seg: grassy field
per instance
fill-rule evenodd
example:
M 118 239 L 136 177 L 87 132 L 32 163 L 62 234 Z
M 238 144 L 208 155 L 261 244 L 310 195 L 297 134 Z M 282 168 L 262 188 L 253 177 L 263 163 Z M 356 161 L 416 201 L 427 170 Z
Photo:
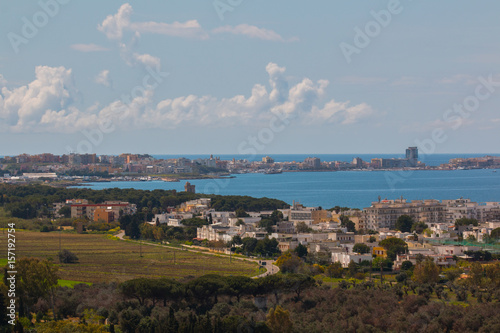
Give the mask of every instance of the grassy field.
M 56 263 L 58 262 L 59 242 L 61 240 L 61 248 L 69 250 L 77 255 L 79 259 L 79 264 L 62 264 L 59 268 L 60 279 L 65 280 L 68 285 L 75 281 L 95 283 L 116 281 L 120 282 L 139 277 L 158 278 L 162 277 L 181 278 L 189 276 L 198 276 L 206 274 L 235 275 L 243 275 L 250 276 L 257 275 L 258 268 L 257 264 L 238 260 L 234 260 L 230 263 L 229 258 L 206 255 L 164 248 L 156 246 L 140 245 L 135 243 L 110 239 L 103 235 L 89 234 L 59 233 L 55 232 L 47 233 L 24 231 L 16 231 L 16 247 L 17 259 L 24 257 L 35 257 L 43 259 L 51 259 Z M 7 235 L 6 231 L 0 231 L 0 264 L 6 262 L 7 250 Z

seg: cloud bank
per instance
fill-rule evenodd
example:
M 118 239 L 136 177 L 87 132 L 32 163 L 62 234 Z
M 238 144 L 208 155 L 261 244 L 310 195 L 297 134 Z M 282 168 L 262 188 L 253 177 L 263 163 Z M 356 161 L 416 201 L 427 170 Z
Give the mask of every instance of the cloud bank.
M 248 97 L 241 95 L 225 98 L 219 98 L 209 95 L 202 96 L 190 95 L 155 102 L 153 87 L 145 88 L 144 93 L 129 100 L 117 100 L 101 108 L 95 106 L 83 111 L 72 105 L 77 95 L 77 91 L 73 84 L 72 71 L 63 67 L 54 67 L 40 66 L 35 68 L 36 79 L 25 86 L 9 89 L 3 86 L 0 96 L 0 122 L 2 130 L 16 132 L 74 132 L 95 126 L 98 121 L 111 120 L 117 129 L 174 129 L 182 126 L 193 127 L 199 126 L 217 128 L 222 128 L 237 125 L 264 126 L 275 112 L 279 112 L 288 116 L 299 124 L 308 125 L 341 124 L 346 125 L 355 123 L 371 116 L 374 112 L 370 106 L 364 103 L 351 106 L 348 101 L 324 100 L 325 90 L 330 83 L 325 79 L 315 82 L 307 77 L 294 85 L 285 75 L 286 69 L 270 62 L 266 67 L 269 78 L 269 88 L 262 84 L 255 84 Z M 109 72 L 103 70 L 98 77 L 104 85 L 109 79 Z

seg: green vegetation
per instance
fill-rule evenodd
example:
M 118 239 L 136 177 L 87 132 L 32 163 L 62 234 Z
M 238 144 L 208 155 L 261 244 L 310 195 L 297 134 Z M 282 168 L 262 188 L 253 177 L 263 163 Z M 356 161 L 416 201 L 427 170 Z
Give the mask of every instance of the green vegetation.
M 405 253 L 408 249 L 408 245 L 402 239 L 396 238 L 388 238 L 383 240 L 378 244 L 383 247 L 387 250 L 387 255 L 390 260 L 393 261 L 396 259 L 396 255 L 399 254 Z
M 58 286 L 63 287 L 75 288 L 73 287 L 76 285 L 81 284 L 92 285 L 92 283 L 87 282 L 77 281 L 65 280 L 59 279 L 58 282 Z
M 469 225 L 478 226 L 478 220 L 473 218 L 464 218 L 466 217 L 458 219 L 455 222 L 455 226 L 467 226 Z
M 355 232 L 355 224 L 346 216 L 342 215 L 340 216 L 341 226 L 347 228 L 347 231 L 350 232 Z
M 234 259 L 229 264 L 229 257 L 200 254 L 157 246 L 143 245 L 134 242 L 120 241 L 108 239 L 105 235 L 92 234 L 58 233 L 47 233 L 25 232 L 17 231 L 16 236 L 16 241 L 19 245 L 16 249 L 18 259 L 24 257 L 33 257 L 58 261 L 59 241 L 61 236 L 61 246 L 78 256 L 80 262 L 76 264 L 59 264 L 59 277 L 64 280 L 92 282 L 94 283 L 115 281 L 120 282 L 139 277 L 157 278 L 164 277 L 176 278 L 190 276 L 199 276 L 203 274 L 238 275 L 245 275 L 250 276 L 256 274 L 258 267 L 255 263 Z M 0 242 L 0 247 L 6 248 L 6 237 L 1 237 Z
M 20 185 L 0 184 L 0 203 L 11 216 L 24 219 L 31 219 L 37 217 L 52 217 L 51 208 L 53 203 L 60 202 L 73 198 L 86 199 L 93 203 L 101 203 L 105 201 L 126 201 L 137 205 L 138 211 L 143 212 L 143 208 L 148 213 L 152 213 L 153 209 L 164 211 L 169 207 L 176 206 L 186 201 L 204 197 L 212 198 L 212 207 L 219 211 L 233 211 L 237 210 L 250 211 L 273 210 L 289 207 L 287 203 L 279 200 L 266 198 L 254 198 L 247 196 L 227 196 L 196 194 L 171 190 L 156 190 L 150 191 L 131 189 L 121 189 L 115 188 L 96 191 L 91 189 L 75 188 L 56 188 L 44 185 Z
M 359 253 L 361 254 L 370 253 L 371 251 L 370 247 L 367 245 L 363 243 L 358 243 L 353 246 L 353 252 Z
M 395 229 L 400 231 L 403 232 L 411 232 L 414 221 L 412 217 L 407 215 L 402 215 L 398 217 L 398 218 L 395 225 Z
M 138 278 L 115 284 L 76 285 L 72 288 L 55 287 L 53 294 L 40 297 L 32 309 L 37 321 L 34 325 L 25 316 L 19 319 L 25 329 L 36 328 L 38 332 L 72 331 L 85 332 L 106 332 L 113 331 L 130 332 L 245 332 L 301 332 L 332 331 L 332 327 L 343 332 L 356 332 L 362 327 L 369 327 L 372 332 L 407 332 L 410 328 L 415 331 L 452 332 L 496 332 L 500 327 L 500 318 L 497 314 L 500 302 L 500 265 L 481 265 L 476 263 L 469 266 L 471 278 L 465 280 L 457 279 L 444 284 L 429 279 L 419 282 L 410 271 L 403 273 L 406 277 L 395 279 L 388 276 L 383 279 L 391 282 L 381 284 L 377 280 L 353 278 L 341 279 L 290 273 L 272 275 L 259 279 L 237 276 L 222 276 L 211 274 L 181 279 L 161 278 L 156 279 Z M 346 271 L 349 276 L 360 274 L 354 264 Z M 55 299 L 54 306 L 50 306 L 50 299 Z M 109 325 L 103 325 L 106 317 Z

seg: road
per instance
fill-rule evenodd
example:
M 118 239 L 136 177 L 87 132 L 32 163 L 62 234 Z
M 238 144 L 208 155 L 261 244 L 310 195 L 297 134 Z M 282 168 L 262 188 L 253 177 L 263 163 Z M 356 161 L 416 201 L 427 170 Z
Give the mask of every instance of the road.
M 278 273 L 279 271 L 279 267 L 273 264 L 274 260 L 262 260 L 250 258 L 245 258 L 234 256 L 232 256 L 232 259 L 247 261 L 259 263 L 258 264 L 267 270 L 263 273 L 257 276 L 251 278 L 258 278 Z M 219 253 L 208 252 L 197 250 L 189 249 L 184 246 L 183 251 L 185 251 L 207 255 L 211 255 L 220 256 L 230 257 L 228 255 Z M 155 244 L 144 242 L 143 245 L 156 246 L 168 248 L 173 249 L 180 250 L 180 248 L 162 244 Z M 124 240 L 125 232 L 124 230 L 120 230 L 120 232 L 114 236 L 118 237 L 120 240 Z M 139 241 L 128 240 L 128 241 L 139 242 Z M 260 264 L 265 262 L 265 265 Z

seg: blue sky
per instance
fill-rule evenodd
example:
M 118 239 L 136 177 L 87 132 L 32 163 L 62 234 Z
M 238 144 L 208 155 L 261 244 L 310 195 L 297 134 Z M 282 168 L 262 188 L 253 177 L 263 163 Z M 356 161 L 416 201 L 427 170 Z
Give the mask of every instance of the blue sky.
M 213 0 L 130 1 L 21 0 L 1 2 L 0 9 L 0 155 L 49 152 L 58 153 L 79 152 L 106 153 L 137 152 L 163 154 L 248 153 L 250 149 L 259 153 L 399 153 L 409 146 L 417 145 L 430 153 L 499 153 L 500 117 L 498 110 L 500 91 L 500 3 L 496 1 L 471 2 L 458 0 L 436 1 L 427 0 L 355 1 L 316 1 L 310 4 L 303 1 Z

